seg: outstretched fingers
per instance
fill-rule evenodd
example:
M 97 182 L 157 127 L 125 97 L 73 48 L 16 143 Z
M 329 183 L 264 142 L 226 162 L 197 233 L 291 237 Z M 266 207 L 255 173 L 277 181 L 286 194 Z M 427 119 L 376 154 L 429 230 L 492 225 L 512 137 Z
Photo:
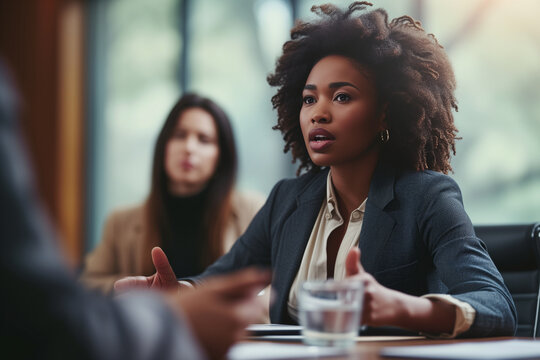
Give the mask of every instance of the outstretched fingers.
M 148 277 L 142 276 L 130 276 L 117 280 L 114 284 L 114 290 L 116 294 L 119 294 L 138 289 L 148 289 L 167 290 L 179 286 L 174 272 L 168 261 L 167 257 L 161 248 L 156 247 L 152 249 L 151 254 L 153 263 L 156 269 L 156 273 Z
M 177 281 L 175 273 L 170 264 L 166 255 L 160 247 L 154 247 L 151 252 L 152 259 L 154 266 L 156 270 L 156 274 L 164 287 L 177 286 Z
M 365 272 L 365 271 L 362 265 L 361 266 L 360 257 L 361 253 L 359 248 L 357 247 L 353 247 L 348 254 L 346 260 L 346 277 L 354 276 L 355 275 L 359 275 Z

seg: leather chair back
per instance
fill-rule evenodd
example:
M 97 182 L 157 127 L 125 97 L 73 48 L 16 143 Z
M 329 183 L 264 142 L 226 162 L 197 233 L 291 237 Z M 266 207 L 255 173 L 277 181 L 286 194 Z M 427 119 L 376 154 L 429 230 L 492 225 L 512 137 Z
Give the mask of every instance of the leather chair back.
M 475 226 L 476 235 L 486 244 L 488 252 L 501 274 L 514 300 L 518 316 L 518 328 L 515 336 L 536 337 L 540 332 L 539 318 L 540 312 L 540 223 L 520 225 L 489 225 Z

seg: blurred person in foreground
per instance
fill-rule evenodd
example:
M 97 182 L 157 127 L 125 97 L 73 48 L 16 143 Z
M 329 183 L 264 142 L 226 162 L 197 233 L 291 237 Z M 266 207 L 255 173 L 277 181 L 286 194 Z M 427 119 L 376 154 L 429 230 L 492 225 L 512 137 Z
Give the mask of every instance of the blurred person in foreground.
M 247 325 L 260 316 L 262 306 L 256 297 L 257 292 L 270 282 L 268 273 L 253 269 L 212 279 L 196 290 L 179 293 L 174 289 L 158 293 L 147 291 L 125 295 L 112 299 L 90 292 L 77 285 L 75 277 L 65 265 L 55 244 L 56 236 L 39 204 L 21 141 L 16 115 L 16 98 L 6 70 L 0 62 L 0 226 L 1 230 L 0 269 L 2 276 L 1 332 L 0 336 L 1 354 L 10 358 L 63 359 L 222 359 L 229 347 L 241 337 Z M 153 262 L 159 269 L 162 264 L 167 268 L 160 270 L 166 278 L 175 279 L 175 274 L 169 269 L 167 259 L 159 249 L 152 251 Z
M 327 4 L 311 8 L 319 16 L 309 22 L 297 21 L 267 82 L 279 88 L 271 101 L 279 116 L 275 128 L 282 132 L 286 148 L 300 164 L 298 178 L 282 180 L 276 184 L 264 206 L 232 249 L 193 281 L 197 283 L 207 277 L 252 265 L 269 266 L 273 269 L 272 291 L 276 298 L 269 309 L 272 323 L 298 323 L 298 292 L 303 281 L 332 278 L 363 282 L 365 291 L 361 323 L 372 327 L 391 326 L 438 337 L 468 337 L 511 336 L 515 332 L 517 320 L 516 310 L 511 296 L 465 210 L 459 186 L 448 174 L 457 136 L 453 113 L 457 108 L 454 73 L 447 55 L 434 36 L 426 32 L 419 22 L 406 15 L 390 20 L 385 9 L 366 10 L 368 2 L 354 2 L 346 10 Z M 114 286 L 147 286 L 148 282 L 125 278 Z

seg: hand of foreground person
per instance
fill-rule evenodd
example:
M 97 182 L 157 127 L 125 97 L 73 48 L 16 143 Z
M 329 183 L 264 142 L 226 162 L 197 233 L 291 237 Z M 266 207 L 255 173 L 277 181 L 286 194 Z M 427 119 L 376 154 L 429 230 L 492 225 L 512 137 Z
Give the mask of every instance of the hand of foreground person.
M 181 292 L 169 291 L 165 294 L 167 301 L 188 320 L 195 335 L 211 359 L 223 359 L 230 346 L 242 338 L 248 325 L 257 321 L 264 313 L 266 304 L 256 294 L 269 283 L 271 275 L 269 271 L 263 271 L 256 269 L 246 269 L 231 274 L 217 276 L 210 278 L 195 288 L 187 288 Z
M 163 250 L 159 247 L 154 247 L 151 252 L 152 260 L 157 273 L 150 276 L 130 276 L 117 280 L 114 284 L 114 289 L 116 294 L 124 293 L 132 290 L 139 289 L 171 290 L 181 288 L 181 286 L 178 282 L 175 274 Z

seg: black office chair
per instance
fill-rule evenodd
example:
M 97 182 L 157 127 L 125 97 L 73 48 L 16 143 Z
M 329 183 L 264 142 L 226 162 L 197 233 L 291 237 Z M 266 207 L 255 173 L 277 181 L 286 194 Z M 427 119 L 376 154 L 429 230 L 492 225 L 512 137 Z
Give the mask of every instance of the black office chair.
M 475 226 L 476 235 L 485 242 L 490 255 L 501 274 L 514 300 L 518 316 L 518 327 L 516 336 L 537 338 L 540 332 L 539 325 L 540 305 L 540 223 L 521 225 L 491 225 Z

